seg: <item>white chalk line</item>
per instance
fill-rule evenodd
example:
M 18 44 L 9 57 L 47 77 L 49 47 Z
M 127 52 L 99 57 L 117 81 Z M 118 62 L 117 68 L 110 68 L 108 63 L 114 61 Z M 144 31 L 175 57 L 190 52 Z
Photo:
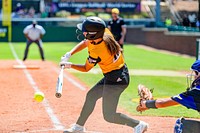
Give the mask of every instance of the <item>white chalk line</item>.
M 50 106 L 48 102 L 48 100 L 44 99 L 42 103 L 45 108 L 45 109 L 51 120 L 56 131 L 57 130 L 63 130 L 64 128 L 64 127 L 61 123 L 60 121 L 54 113 L 52 108 Z M 23 71 L 26 77 L 31 85 L 35 92 L 40 91 L 40 90 L 36 84 L 36 83 L 29 72 L 27 71 L 29 70 L 25 69 Z M 16 60 L 20 65 L 25 65 L 19 58 L 12 44 L 13 43 L 8 43 L 12 53 Z
M 84 91 L 87 89 L 84 87 L 79 83 L 73 79 L 68 77 L 65 73 L 63 75 L 65 79 L 66 79 L 72 84 L 76 87 L 83 91 Z M 55 70 L 57 74 L 59 74 L 59 70 L 57 68 L 53 69 Z
M 22 131 L 18 132 L 17 130 L 15 133 L 28 133 L 26 132 L 31 133 L 45 132 L 61 132 L 62 130 L 63 133 L 67 133 L 67 132 L 63 130 L 53 129 L 45 129 L 43 130 L 35 130 L 23 132 L 24 131 L 20 132 Z M 83 133 L 102 133 L 104 132 L 90 131 L 86 131 Z
M 15 133 L 28 133 L 26 132 L 31 133 L 35 133 L 42 132 L 55 131 L 63 131 L 65 130 L 61 130 L 52 128 L 53 129 L 48 129 L 36 130 L 22 131 L 23 132 L 19 131 L 15 131 Z

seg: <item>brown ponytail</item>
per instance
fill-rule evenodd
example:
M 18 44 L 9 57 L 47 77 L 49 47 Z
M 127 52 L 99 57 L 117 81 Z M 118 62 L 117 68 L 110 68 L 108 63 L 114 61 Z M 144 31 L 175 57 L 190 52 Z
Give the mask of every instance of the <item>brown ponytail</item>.
M 114 37 L 107 33 L 104 33 L 103 39 L 107 46 L 107 47 L 111 54 L 112 55 L 118 54 L 121 50 L 121 48 L 117 41 L 113 38 Z

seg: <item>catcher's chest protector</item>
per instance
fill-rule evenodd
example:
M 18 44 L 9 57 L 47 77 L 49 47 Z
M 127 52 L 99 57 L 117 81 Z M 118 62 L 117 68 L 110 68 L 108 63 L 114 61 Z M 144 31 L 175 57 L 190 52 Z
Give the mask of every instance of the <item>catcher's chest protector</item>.
M 183 118 L 180 118 L 176 121 L 174 129 L 174 133 L 200 133 L 200 121 L 192 120 L 187 120 Z

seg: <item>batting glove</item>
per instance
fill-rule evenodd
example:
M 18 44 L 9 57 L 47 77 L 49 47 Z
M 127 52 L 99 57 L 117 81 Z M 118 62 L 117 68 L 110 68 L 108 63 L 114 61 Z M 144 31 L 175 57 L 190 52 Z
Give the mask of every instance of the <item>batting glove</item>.
M 69 58 L 70 60 L 71 55 L 70 51 L 69 53 L 68 51 L 64 56 L 61 57 L 61 62 L 68 62 Z
M 71 62 L 66 62 L 62 61 L 64 62 L 60 62 L 60 66 L 64 66 L 64 68 L 66 68 L 70 69 L 72 64 Z

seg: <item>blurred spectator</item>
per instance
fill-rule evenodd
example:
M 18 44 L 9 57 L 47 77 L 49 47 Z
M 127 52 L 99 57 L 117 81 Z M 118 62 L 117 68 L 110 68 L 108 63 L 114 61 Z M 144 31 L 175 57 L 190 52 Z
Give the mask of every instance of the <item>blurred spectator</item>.
M 51 2 L 52 3 L 47 3 L 45 6 L 45 12 L 49 13 L 48 14 L 48 17 L 55 17 L 57 11 L 58 11 L 57 7 L 55 3 Z
M 183 21 L 182 20 L 182 25 L 185 26 L 189 27 L 190 23 L 190 22 L 188 18 L 187 14 L 184 14 Z
M 14 15 L 12 16 L 16 18 L 21 18 L 25 17 L 25 13 L 26 15 L 24 8 L 21 3 L 17 3 Z
M 30 8 L 28 12 L 28 17 L 33 18 L 35 17 L 35 11 L 34 7 L 30 7 Z
M 20 4 L 22 3 L 17 3 L 16 7 L 15 12 L 17 12 L 24 9 L 24 7 Z
M 196 14 L 194 12 L 192 15 L 191 13 L 188 17 L 190 22 L 190 26 L 192 27 L 196 27 Z

